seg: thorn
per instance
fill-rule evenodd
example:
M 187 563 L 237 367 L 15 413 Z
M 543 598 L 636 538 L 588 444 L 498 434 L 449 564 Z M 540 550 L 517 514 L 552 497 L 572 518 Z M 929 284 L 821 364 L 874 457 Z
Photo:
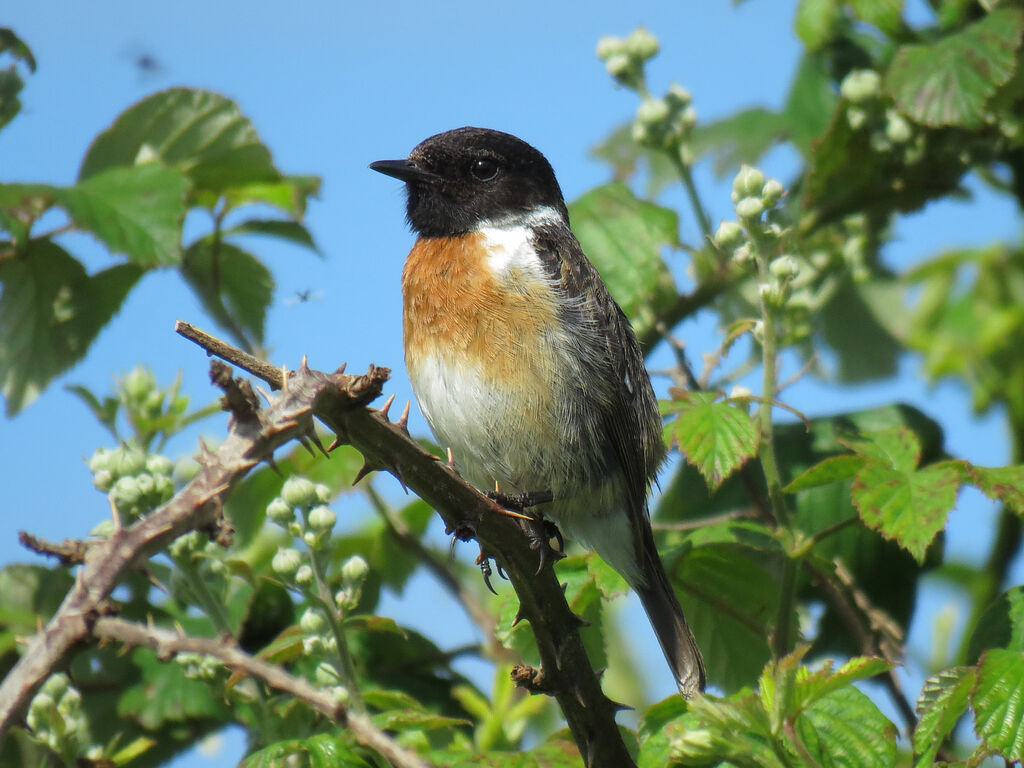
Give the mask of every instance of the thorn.
M 260 395 L 265 399 L 268 405 L 272 405 L 271 396 L 266 390 L 261 387 L 257 385 L 255 388 Z
M 410 411 L 410 401 L 407 401 L 400 417 L 396 423 L 396 426 L 407 435 L 409 434 L 408 426 L 408 422 Z
M 495 496 L 500 494 L 499 481 L 496 479 L 494 483 L 494 492 Z
M 342 375 L 345 371 L 347 366 L 347 362 L 343 362 L 335 371 L 335 375 Z
M 608 704 L 612 707 L 613 712 L 626 711 L 632 711 L 634 708 L 626 704 L 622 703 L 616 701 L 606 697 Z
M 328 452 L 332 452 L 343 444 L 338 436 L 336 436 L 328 448 L 327 447 Z
M 586 700 L 583 694 L 578 685 L 573 685 L 573 692 L 577 700 L 581 707 L 586 708 Z
M 323 456 L 329 458 L 329 454 L 323 445 L 314 427 L 311 426 L 310 430 L 306 435 L 306 437 L 319 451 Z
M 371 466 L 368 460 L 364 458 L 364 463 L 357 473 L 355 478 L 351 484 L 354 486 L 367 475 L 376 469 L 372 466 Z
M 300 365 L 300 372 L 304 374 L 309 372 L 307 355 L 303 354 L 301 358 Z
M 296 438 L 302 447 L 309 453 L 311 457 L 316 458 L 317 455 L 313 448 L 309 443 L 308 438 L 304 435 L 298 435 Z
M 392 393 L 383 406 L 379 410 L 380 415 L 385 421 L 389 421 L 389 415 L 388 417 L 389 410 L 396 397 L 395 393 Z
M 449 468 L 457 471 L 455 465 L 452 449 L 449 446 L 447 449 L 447 461 Z
M 283 475 L 281 471 L 273 457 L 274 456 L 267 456 L 264 460 L 267 464 L 278 476 L 283 477 Z
M 286 366 L 282 364 L 281 372 L 282 370 L 282 385 L 281 389 L 283 393 L 288 393 L 288 370 Z
M 454 559 L 455 555 L 456 546 L 458 539 L 453 530 L 451 534 L 451 538 L 449 552 L 449 559 Z
M 408 489 L 403 476 L 400 469 L 397 464 L 388 469 L 399 482 L 403 489 L 406 495 L 408 495 Z
M 522 607 L 521 604 L 515 615 L 512 622 L 511 626 L 514 627 L 519 623 L 525 618 L 522 611 Z

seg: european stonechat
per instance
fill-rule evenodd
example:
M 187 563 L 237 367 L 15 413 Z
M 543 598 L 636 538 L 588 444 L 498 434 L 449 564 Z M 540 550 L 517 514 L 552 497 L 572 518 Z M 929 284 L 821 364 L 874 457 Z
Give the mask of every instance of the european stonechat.
M 402 279 L 405 360 L 418 404 L 442 448 L 450 448 L 460 474 L 482 490 L 498 486 L 505 493 L 552 492 L 553 500 L 540 508 L 565 534 L 597 552 L 639 595 L 683 696 L 690 697 L 705 687 L 705 672 L 701 654 L 656 550 L 647 507 L 647 493 L 665 453 L 658 407 L 637 341 L 629 323 L 570 229 L 567 207 L 550 164 L 538 150 L 510 134 L 466 126 L 433 136 L 416 146 L 407 159 L 371 163 L 370 168 L 406 182 L 408 223 L 418 236 L 405 264 Z

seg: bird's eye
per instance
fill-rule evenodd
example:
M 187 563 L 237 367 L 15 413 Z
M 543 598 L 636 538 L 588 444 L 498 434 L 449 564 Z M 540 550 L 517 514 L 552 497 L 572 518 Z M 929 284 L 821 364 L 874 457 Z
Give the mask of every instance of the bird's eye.
M 479 181 L 489 181 L 495 178 L 499 171 L 499 166 L 495 161 L 488 159 L 478 159 L 473 164 L 471 168 L 472 175 Z

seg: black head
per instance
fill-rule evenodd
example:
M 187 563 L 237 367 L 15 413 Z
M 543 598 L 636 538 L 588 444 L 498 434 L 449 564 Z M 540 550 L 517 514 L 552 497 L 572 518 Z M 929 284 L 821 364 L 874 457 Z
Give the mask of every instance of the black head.
M 432 136 L 415 147 L 406 160 L 380 161 L 371 164 L 369 168 L 405 181 L 407 192 L 407 220 L 414 230 L 423 236 L 444 236 L 469 232 L 483 221 L 498 221 L 526 214 L 540 207 L 549 206 L 567 218 L 564 200 L 550 164 L 540 152 L 525 142 L 509 134 L 483 128 L 465 127 Z

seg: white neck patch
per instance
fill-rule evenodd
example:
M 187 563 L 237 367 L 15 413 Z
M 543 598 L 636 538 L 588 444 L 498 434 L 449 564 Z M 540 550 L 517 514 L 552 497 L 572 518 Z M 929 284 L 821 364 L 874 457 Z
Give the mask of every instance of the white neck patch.
M 542 273 L 542 268 L 536 254 L 531 237 L 533 228 L 540 225 L 548 224 L 563 223 L 564 219 L 558 210 L 549 206 L 534 209 L 525 215 L 482 222 L 477 230 L 484 238 L 484 244 L 489 254 L 488 264 L 496 274 L 505 274 L 515 269 Z

